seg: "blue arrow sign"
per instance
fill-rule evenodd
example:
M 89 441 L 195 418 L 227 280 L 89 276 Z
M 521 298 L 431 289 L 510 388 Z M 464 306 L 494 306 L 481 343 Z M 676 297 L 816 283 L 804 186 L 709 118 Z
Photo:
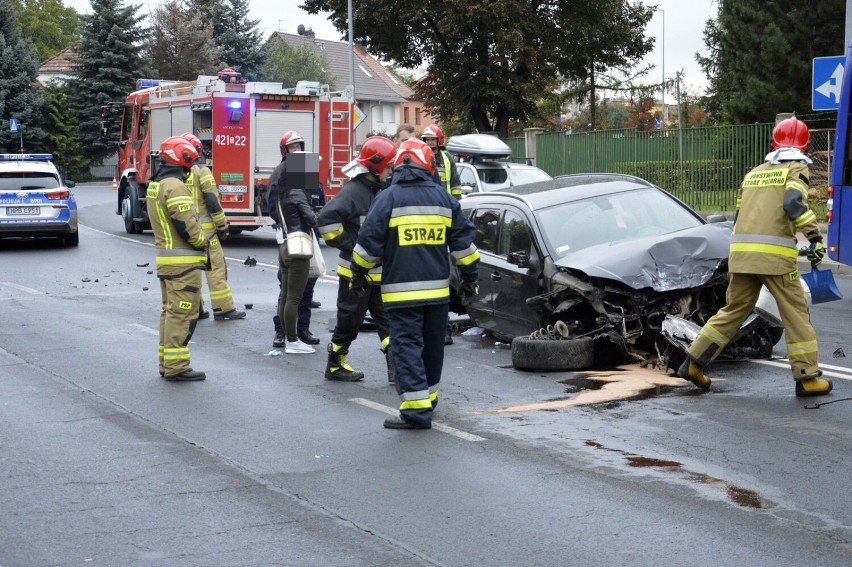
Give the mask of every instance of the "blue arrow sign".
M 18 121 L 16 118 L 12 118 L 9 120 L 10 130 L 13 134 L 14 133 L 18 132 Z
M 844 70 L 845 56 L 835 56 L 833 57 L 819 57 L 813 59 L 812 90 L 812 109 L 816 111 L 821 110 L 835 110 L 839 109 L 841 87 Z

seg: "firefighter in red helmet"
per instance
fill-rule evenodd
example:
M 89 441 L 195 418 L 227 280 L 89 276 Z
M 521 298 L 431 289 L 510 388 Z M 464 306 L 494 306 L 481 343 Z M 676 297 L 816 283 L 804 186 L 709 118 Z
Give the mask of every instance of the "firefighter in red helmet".
M 183 181 L 198 157 L 197 150 L 190 142 L 179 136 L 173 136 L 162 142 L 158 156 L 159 168 L 147 187 L 147 211 L 155 238 L 157 274 L 160 281 L 162 304 L 159 331 L 159 368 L 161 376 L 170 381 L 198 381 L 207 378 L 203 372 L 191 370 L 188 344 L 196 326 L 201 294 L 201 273 L 208 265 L 207 240 L 198 217 L 192 193 Z
M 444 329 L 447 319 L 449 297 L 450 258 L 455 262 L 462 282 L 458 292 L 463 304 L 468 305 L 477 292 L 479 252 L 474 244 L 475 228 L 462 212 L 459 202 L 433 181 L 435 159 L 432 150 L 420 140 L 412 139 L 401 143 L 394 161 L 393 184 L 378 195 L 361 227 L 353 252 L 351 292 L 367 293 L 369 270 L 382 265 L 382 300 L 388 314 L 393 361 L 395 366 L 397 390 L 401 399 L 399 415 L 385 420 L 384 427 L 392 429 L 427 429 L 431 427 L 433 410 L 437 406 L 444 351 Z
M 246 312 L 235 309 L 232 292 L 227 281 L 227 266 L 221 242 L 229 237 L 229 225 L 222 208 L 216 183 L 212 173 L 205 162 L 203 145 L 199 138 L 188 132 L 180 135 L 195 147 L 199 156 L 186 179 L 186 184 L 192 192 L 202 227 L 209 243 L 210 269 L 205 272 L 215 321 L 216 320 L 229 320 L 245 318 Z M 210 316 L 203 308 L 203 294 L 199 314 L 201 320 Z
M 452 195 L 458 199 L 462 196 L 459 177 L 454 161 L 446 151 L 444 133 L 437 125 L 429 125 L 421 132 L 421 139 L 431 148 L 434 153 L 436 161 L 436 169 L 442 185 Z
M 364 373 L 350 366 L 346 360 L 350 344 L 356 339 L 368 309 L 377 328 L 382 350 L 386 357 L 389 381 L 394 382 L 393 365 L 389 350 L 389 336 L 387 315 L 383 306 L 380 289 L 381 279 L 381 266 L 368 271 L 367 278 L 369 283 L 364 294 L 355 294 L 350 291 L 352 252 L 358 237 L 359 230 L 375 197 L 382 189 L 392 169 L 391 165 L 396 153 L 396 145 L 384 136 L 372 136 L 364 142 L 356 158 L 342 169 L 351 178 L 343 186 L 339 194 L 324 207 L 318 216 L 318 229 L 323 239 L 327 244 L 340 250 L 337 271 L 339 279 L 336 325 L 327 348 L 329 355 L 325 373 L 326 379 L 336 381 L 358 381 L 364 378 Z
M 808 146 L 809 132 L 805 123 L 794 117 L 779 122 L 773 130 L 771 148 L 764 163 L 756 167 L 745 176 L 738 199 L 729 257 L 729 281 L 726 305 L 706 323 L 688 350 L 688 356 L 678 370 L 677 375 L 706 390 L 712 382 L 704 373 L 704 367 L 717 356 L 734 336 L 755 305 L 762 285 L 766 287 L 776 300 L 785 329 L 787 352 L 795 382 L 795 395 L 801 397 L 822 395 L 831 392 L 833 382 L 823 377 L 818 362 L 818 345 L 797 268 L 797 232 L 802 232 L 811 244 L 807 256 L 815 268 L 822 260 L 825 253 L 815 214 L 808 206 L 809 168 L 810 159 L 804 154 Z

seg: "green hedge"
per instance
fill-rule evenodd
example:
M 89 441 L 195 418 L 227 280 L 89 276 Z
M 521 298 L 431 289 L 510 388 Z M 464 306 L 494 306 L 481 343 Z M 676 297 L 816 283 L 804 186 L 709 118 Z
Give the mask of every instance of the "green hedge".
M 731 160 L 695 160 L 683 162 L 682 169 L 676 161 L 617 162 L 612 165 L 615 172 L 638 176 L 675 194 L 681 194 L 693 191 L 737 189 L 741 180 L 739 173 L 734 172 Z

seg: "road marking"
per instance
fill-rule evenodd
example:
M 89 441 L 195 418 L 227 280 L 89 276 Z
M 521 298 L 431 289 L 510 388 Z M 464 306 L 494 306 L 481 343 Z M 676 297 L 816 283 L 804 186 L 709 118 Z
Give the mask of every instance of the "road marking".
M 474 442 L 485 441 L 486 439 L 477 435 L 465 432 L 439 422 L 433 421 L 432 428 L 437 430 L 454 436 L 464 440 Z M 362 398 L 353 398 L 348 400 L 392 416 L 397 416 L 399 412 L 398 408 L 393 408 Z
M 17 284 L 10 282 L 6 282 L 0 281 L 0 285 L 14 289 L 23 292 L 35 295 L 43 295 L 44 293 L 38 290 Z
M 823 375 L 835 378 L 852 381 L 852 369 L 849 368 L 820 364 L 820 367 L 823 371 Z M 789 359 L 777 359 L 775 360 L 751 360 L 753 363 L 776 367 L 790 369 Z M 841 372 L 837 372 L 824 369 L 831 368 L 843 371 Z
M 159 331 L 143 325 L 135 323 L 130 323 L 128 326 L 146 333 L 153 335 L 159 336 Z

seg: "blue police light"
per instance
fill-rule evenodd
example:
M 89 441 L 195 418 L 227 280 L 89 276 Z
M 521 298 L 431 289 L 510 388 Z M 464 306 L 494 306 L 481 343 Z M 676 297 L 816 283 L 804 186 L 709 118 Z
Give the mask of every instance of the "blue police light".
M 160 83 L 159 80 L 143 79 L 138 79 L 137 82 L 137 89 L 149 88 L 159 86 Z
M 231 109 L 237 110 L 241 108 L 241 102 L 238 100 L 233 100 L 227 103 L 227 107 Z
M 53 159 L 52 154 L 0 154 L 0 160 L 7 161 L 49 161 Z

